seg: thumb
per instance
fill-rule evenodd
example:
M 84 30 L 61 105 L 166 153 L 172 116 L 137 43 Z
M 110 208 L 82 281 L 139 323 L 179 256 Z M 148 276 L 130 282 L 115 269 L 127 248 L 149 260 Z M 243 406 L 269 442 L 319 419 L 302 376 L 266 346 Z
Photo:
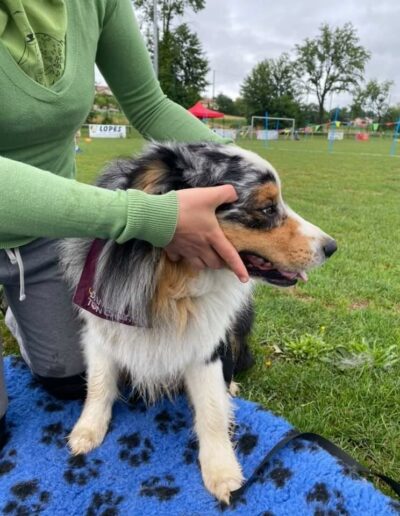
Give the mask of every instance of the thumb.
M 239 198 L 234 187 L 228 184 L 229 185 L 225 185 L 217 186 L 212 188 L 214 194 L 214 198 L 212 202 L 213 206 L 216 207 L 220 206 L 221 204 L 234 202 Z

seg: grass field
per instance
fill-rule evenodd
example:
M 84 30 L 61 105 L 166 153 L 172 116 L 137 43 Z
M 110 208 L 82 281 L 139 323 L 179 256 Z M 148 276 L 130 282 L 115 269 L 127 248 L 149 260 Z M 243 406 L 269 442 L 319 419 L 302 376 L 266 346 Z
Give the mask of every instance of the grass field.
M 312 272 L 308 283 L 289 290 L 280 290 L 260 286 L 257 290 L 257 316 L 251 344 L 256 357 L 256 366 L 241 378 L 242 396 L 260 402 L 302 430 L 320 433 L 336 442 L 359 460 L 374 469 L 395 477 L 400 477 L 400 224 L 400 158 L 389 156 L 390 140 L 380 140 L 364 143 L 351 141 L 335 142 L 333 153 L 328 153 L 327 141 L 311 140 L 272 142 L 243 141 L 241 145 L 254 151 L 271 161 L 280 173 L 285 200 L 297 211 L 337 239 L 340 249 L 325 266 Z M 77 156 L 80 181 L 91 182 L 100 168 L 112 158 L 137 152 L 144 143 L 139 139 L 82 142 L 82 153 Z M 8 351 L 12 348 L 8 337 Z

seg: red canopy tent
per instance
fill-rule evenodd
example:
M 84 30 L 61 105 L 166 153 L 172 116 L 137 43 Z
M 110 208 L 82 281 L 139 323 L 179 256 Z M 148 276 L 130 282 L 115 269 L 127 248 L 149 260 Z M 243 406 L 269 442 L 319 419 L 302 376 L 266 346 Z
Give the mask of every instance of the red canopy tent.
M 223 118 L 224 114 L 220 112 L 212 110 L 211 110 L 202 105 L 202 104 L 199 100 L 195 105 L 188 109 L 188 111 L 198 118 Z

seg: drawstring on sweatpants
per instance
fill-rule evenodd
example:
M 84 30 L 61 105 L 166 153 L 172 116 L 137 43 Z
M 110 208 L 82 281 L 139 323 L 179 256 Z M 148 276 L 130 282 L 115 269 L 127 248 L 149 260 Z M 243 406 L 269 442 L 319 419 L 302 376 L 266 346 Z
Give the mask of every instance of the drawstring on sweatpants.
M 19 301 L 24 301 L 26 298 L 25 291 L 25 287 L 24 268 L 22 259 L 19 248 L 15 248 L 14 250 L 8 249 L 4 249 L 12 265 L 16 265 L 17 263 L 19 269 L 20 291 Z

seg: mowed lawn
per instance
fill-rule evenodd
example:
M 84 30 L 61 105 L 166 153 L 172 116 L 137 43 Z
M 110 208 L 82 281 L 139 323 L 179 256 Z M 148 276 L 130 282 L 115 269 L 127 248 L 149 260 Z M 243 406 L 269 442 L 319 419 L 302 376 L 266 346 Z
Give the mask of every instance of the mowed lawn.
M 243 397 L 260 402 L 272 411 L 283 416 L 299 429 L 320 433 L 337 443 L 363 463 L 388 475 L 400 478 L 400 178 L 400 158 L 389 156 L 391 140 L 369 142 L 337 141 L 329 154 L 326 140 L 272 142 L 244 141 L 239 144 L 268 159 L 278 169 L 282 182 L 285 201 L 294 209 L 337 239 L 339 250 L 323 267 L 310 273 L 308 283 L 282 290 L 260 285 L 256 293 L 256 320 L 251 345 L 256 358 L 256 366 L 240 378 Z M 81 141 L 82 153 L 78 154 L 78 179 L 90 183 L 107 161 L 120 156 L 127 156 L 139 151 L 145 143 L 139 137 L 126 140 Z

